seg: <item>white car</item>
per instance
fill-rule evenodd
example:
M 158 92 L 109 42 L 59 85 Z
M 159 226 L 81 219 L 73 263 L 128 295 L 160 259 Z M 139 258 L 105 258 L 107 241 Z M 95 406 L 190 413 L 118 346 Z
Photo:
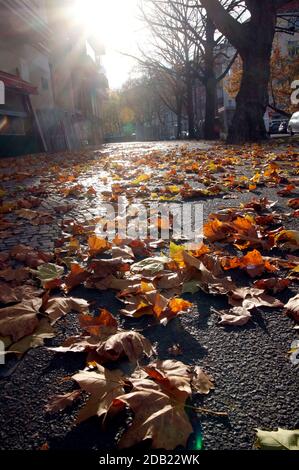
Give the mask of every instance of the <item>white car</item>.
M 296 133 L 299 133 L 299 112 L 295 112 L 292 116 L 289 122 L 288 127 L 287 129 L 290 134 L 293 135 Z

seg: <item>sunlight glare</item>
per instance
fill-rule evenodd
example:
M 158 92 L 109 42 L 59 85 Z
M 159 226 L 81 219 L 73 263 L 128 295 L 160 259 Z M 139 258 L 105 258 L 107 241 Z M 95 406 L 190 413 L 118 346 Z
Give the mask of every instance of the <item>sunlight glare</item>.
M 134 14 L 131 10 L 136 8 L 136 0 L 115 0 L 112 2 L 109 0 L 77 0 L 75 13 L 78 21 L 81 22 L 86 29 L 87 33 L 99 35 L 103 40 L 107 47 L 121 47 L 123 41 L 126 42 L 128 35 L 134 30 Z
M 91 34 L 96 36 L 102 41 L 105 48 L 105 54 L 102 59 L 103 64 L 106 69 L 110 85 L 113 89 L 122 85 L 128 77 L 131 69 L 135 65 L 133 59 L 120 55 L 120 51 L 136 54 L 137 46 L 137 42 L 142 42 L 143 38 L 143 32 L 136 18 L 138 15 L 138 0 L 98 0 L 77 0 L 74 13 L 76 22 L 81 23 L 86 30 L 87 34 Z

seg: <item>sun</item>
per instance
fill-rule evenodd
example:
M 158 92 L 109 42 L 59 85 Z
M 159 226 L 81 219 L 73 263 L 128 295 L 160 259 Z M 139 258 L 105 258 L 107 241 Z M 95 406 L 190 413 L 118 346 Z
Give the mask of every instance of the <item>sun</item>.
M 136 28 L 134 23 L 136 15 L 136 10 L 137 0 L 76 0 L 75 4 L 74 13 L 77 22 L 81 23 L 89 34 L 98 34 L 103 38 L 106 45 L 113 48 L 118 47 L 129 39 Z
M 122 84 L 128 76 L 130 71 L 135 64 L 133 60 L 121 55 L 119 51 L 131 53 L 136 55 L 136 47 L 137 42 L 142 43 L 143 35 L 137 20 L 138 12 L 138 0 L 76 0 L 75 6 L 72 13 L 76 23 L 81 25 L 84 28 L 87 35 L 92 35 L 99 38 L 105 47 L 105 55 L 102 60 L 112 87 L 116 88 Z
M 107 2 L 104 0 L 76 0 L 75 4 L 74 13 L 77 22 L 80 22 L 86 29 L 89 33 L 93 33 L 97 31 L 102 23 L 102 18 L 107 15 Z

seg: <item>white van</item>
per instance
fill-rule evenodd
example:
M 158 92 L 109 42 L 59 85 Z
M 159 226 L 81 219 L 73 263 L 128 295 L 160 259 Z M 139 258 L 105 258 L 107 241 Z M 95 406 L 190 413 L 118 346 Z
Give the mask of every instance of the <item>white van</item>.
M 299 133 L 299 112 L 295 112 L 292 116 L 289 122 L 288 127 L 287 129 L 290 134 L 293 135 L 296 133 Z

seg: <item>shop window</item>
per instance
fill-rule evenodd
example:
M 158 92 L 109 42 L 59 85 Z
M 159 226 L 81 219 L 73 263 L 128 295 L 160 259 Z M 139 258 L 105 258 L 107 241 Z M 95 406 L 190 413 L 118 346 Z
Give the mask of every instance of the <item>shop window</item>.
M 0 135 L 25 135 L 25 120 L 22 118 L 6 116 L 0 116 Z
M 24 95 L 19 94 L 12 90 L 6 88 L 5 93 L 5 104 L 1 105 L 0 106 L 0 115 L 4 113 L 2 112 L 1 114 L 1 110 L 6 111 L 10 110 L 11 111 L 23 112 L 25 111 L 24 106 Z

